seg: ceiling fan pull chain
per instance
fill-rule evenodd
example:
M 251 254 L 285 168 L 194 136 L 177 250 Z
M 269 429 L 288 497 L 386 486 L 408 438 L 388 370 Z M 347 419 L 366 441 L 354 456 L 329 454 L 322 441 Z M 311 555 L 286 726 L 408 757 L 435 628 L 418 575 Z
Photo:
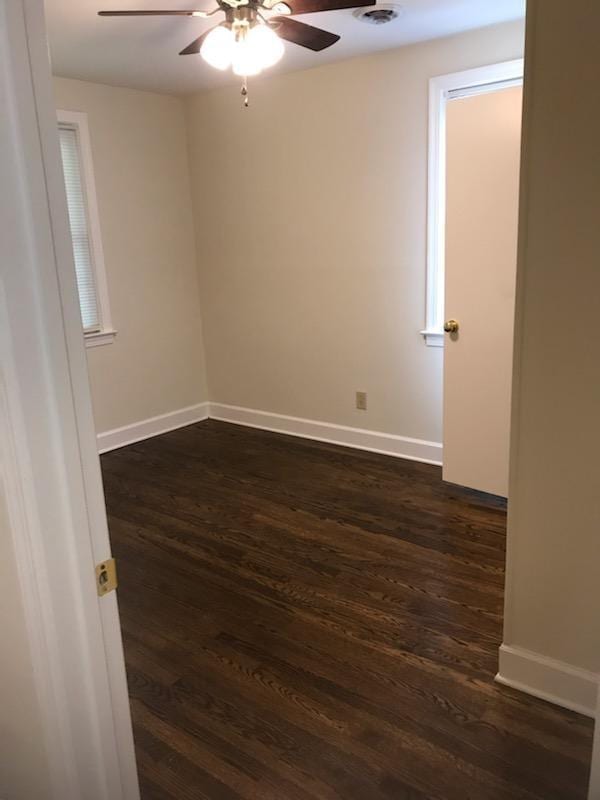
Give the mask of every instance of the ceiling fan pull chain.
M 243 98 L 243 104 L 245 108 L 249 107 L 249 103 L 247 83 L 247 76 L 244 76 L 241 90 L 241 94 Z

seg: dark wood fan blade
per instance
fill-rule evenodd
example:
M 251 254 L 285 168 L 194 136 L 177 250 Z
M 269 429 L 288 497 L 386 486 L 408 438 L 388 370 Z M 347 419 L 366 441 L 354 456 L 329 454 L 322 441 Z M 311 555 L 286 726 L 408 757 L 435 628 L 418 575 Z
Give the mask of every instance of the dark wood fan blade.
M 178 54 L 181 55 L 198 54 L 202 45 L 203 41 L 207 35 L 213 28 L 212 28 L 204 32 L 201 36 L 200 36 L 192 42 L 183 50 Z
M 283 39 L 294 43 L 314 51 L 320 51 L 336 43 L 340 38 L 340 36 L 295 20 L 288 17 L 274 17 L 270 20 L 269 24 L 278 35 Z
M 193 10 L 125 10 L 121 11 L 99 11 L 97 15 L 102 16 L 111 17 L 132 16 L 158 16 L 165 15 L 188 16 L 193 16 L 197 12 Z
M 355 8 L 375 5 L 377 0 L 286 0 L 286 3 L 291 7 L 293 15 L 326 11 Z

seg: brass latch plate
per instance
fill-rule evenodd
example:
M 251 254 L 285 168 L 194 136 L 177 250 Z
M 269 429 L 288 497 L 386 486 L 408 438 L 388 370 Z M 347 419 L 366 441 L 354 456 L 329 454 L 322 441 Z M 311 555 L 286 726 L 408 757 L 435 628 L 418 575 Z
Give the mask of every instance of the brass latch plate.
M 97 565 L 95 569 L 96 575 L 97 592 L 99 596 L 103 596 L 117 588 L 118 582 L 117 583 L 116 562 L 114 558 L 110 558 Z

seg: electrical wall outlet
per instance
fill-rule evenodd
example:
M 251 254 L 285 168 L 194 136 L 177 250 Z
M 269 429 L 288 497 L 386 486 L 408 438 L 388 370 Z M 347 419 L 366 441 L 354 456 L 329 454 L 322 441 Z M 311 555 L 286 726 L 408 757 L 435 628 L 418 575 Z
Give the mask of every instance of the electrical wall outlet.
M 367 410 L 367 393 L 358 391 L 356 393 L 356 408 L 360 410 Z

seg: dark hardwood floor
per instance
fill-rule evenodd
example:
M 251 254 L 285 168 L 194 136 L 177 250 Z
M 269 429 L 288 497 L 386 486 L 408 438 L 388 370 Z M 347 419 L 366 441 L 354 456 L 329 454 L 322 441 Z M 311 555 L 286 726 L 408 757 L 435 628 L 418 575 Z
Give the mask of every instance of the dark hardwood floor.
M 592 729 L 590 720 L 493 683 L 502 624 L 505 511 L 502 501 L 443 484 L 439 468 L 208 420 L 105 455 L 102 460 L 111 535 L 120 575 L 119 599 L 143 800 L 559 800 L 585 798 Z

